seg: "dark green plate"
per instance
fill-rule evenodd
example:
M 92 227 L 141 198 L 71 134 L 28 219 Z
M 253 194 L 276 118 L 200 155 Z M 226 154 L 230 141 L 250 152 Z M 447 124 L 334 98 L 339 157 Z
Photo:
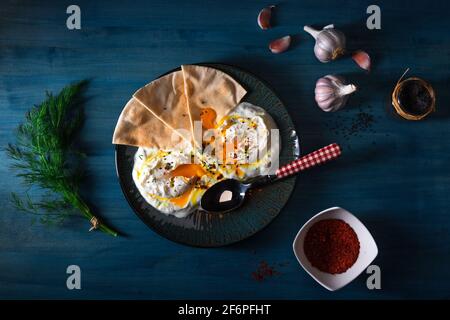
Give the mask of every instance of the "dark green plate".
M 116 145 L 116 168 L 121 187 L 128 202 L 138 216 L 152 229 L 162 236 L 170 240 L 187 245 L 202 247 L 214 247 L 228 245 L 246 239 L 264 228 L 278 215 L 292 193 L 296 177 L 291 177 L 267 186 L 260 190 L 253 190 L 242 207 L 230 213 L 220 215 L 195 212 L 186 218 L 178 218 L 166 215 L 156 210 L 142 198 L 132 179 L 132 172 L 135 152 L 137 148 L 128 146 Z M 294 126 L 282 102 L 266 84 L 251 74 L 238 68 L 228 65 L 207 63 L 203 64 L 224 71 L 240 83 L 248 92 L 243 101 L 262 107 L 271 114 L 279 128 L 282 147 L 280 154 L 280 166 L 299 157 L 299 144 Z

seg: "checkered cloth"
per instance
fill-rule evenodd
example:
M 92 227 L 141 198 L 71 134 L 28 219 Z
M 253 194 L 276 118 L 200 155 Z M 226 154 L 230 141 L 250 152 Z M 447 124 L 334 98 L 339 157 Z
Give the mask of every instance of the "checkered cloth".
M 291 162 L 291 163 L 279 168 L 276 172 L 277 177 L 280 178 L 286 177 L 292 175 L 296 173 L 334 159 L 340 156 L 341 150 L 338 144 L 334 143 L 329 145 Z

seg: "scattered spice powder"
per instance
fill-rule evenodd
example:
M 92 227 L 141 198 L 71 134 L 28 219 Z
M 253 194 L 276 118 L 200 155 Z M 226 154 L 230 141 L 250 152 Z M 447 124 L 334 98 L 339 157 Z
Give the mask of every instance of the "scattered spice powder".
M 275 275 L 279 275 L 280 273 L 276 270 L 274 266 L 269 265 L 266 261 L 261 261 L 257 268 L 258 269 L 251 273 L 253 279 L 259 282 L 263 281 L 267 278 L 271 277 Z
M 316 222 L 312 225 L 305 236 L 304 245 L 304 251 L 306 256 L 312 265 L 322 271 L 333 274 L 343 273 L 353 265 L 359 256 L 360 244 L 357 236 L 355 232 L 347 223 L 342 220 L 336 219 L 327 219 Z

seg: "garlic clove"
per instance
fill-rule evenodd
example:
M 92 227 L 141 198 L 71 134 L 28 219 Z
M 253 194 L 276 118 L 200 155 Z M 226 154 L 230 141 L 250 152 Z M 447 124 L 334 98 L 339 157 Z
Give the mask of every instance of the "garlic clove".
M 269 44 L 269 48 L 272 53 L 281 53 L 285 51 L 289 48 L 291 41 L 291 37 L 292 36 L 288 35 L 281 38 L 274 40 Z
M 259 27 L 264 30 L 269 29 L 271 26 L 270 22 L 271 22 L 272 9 L 276 7 L 273 5 L 270 6 L 266 7 L 261 10 L 258 15 L 257 20 Z
M 371 58 L 365 51 L 359 50 L 352 54 L 352 58 L 358 66 L 365 70 L 370 72 L 371 66 Z

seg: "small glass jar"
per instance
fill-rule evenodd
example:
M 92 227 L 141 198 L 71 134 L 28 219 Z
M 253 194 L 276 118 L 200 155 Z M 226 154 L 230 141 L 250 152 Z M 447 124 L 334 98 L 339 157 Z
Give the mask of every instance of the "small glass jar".
M 397 114 L 408 120 L 420 120 L 424 118 L 435 110 L 435 94 L 434 90 L 430 84 L 424 80 L 416 77 L 411 77 L 397 83 L 392 93 L 392 104 Z M 417 96 L 413 95 L 417 94 Z

